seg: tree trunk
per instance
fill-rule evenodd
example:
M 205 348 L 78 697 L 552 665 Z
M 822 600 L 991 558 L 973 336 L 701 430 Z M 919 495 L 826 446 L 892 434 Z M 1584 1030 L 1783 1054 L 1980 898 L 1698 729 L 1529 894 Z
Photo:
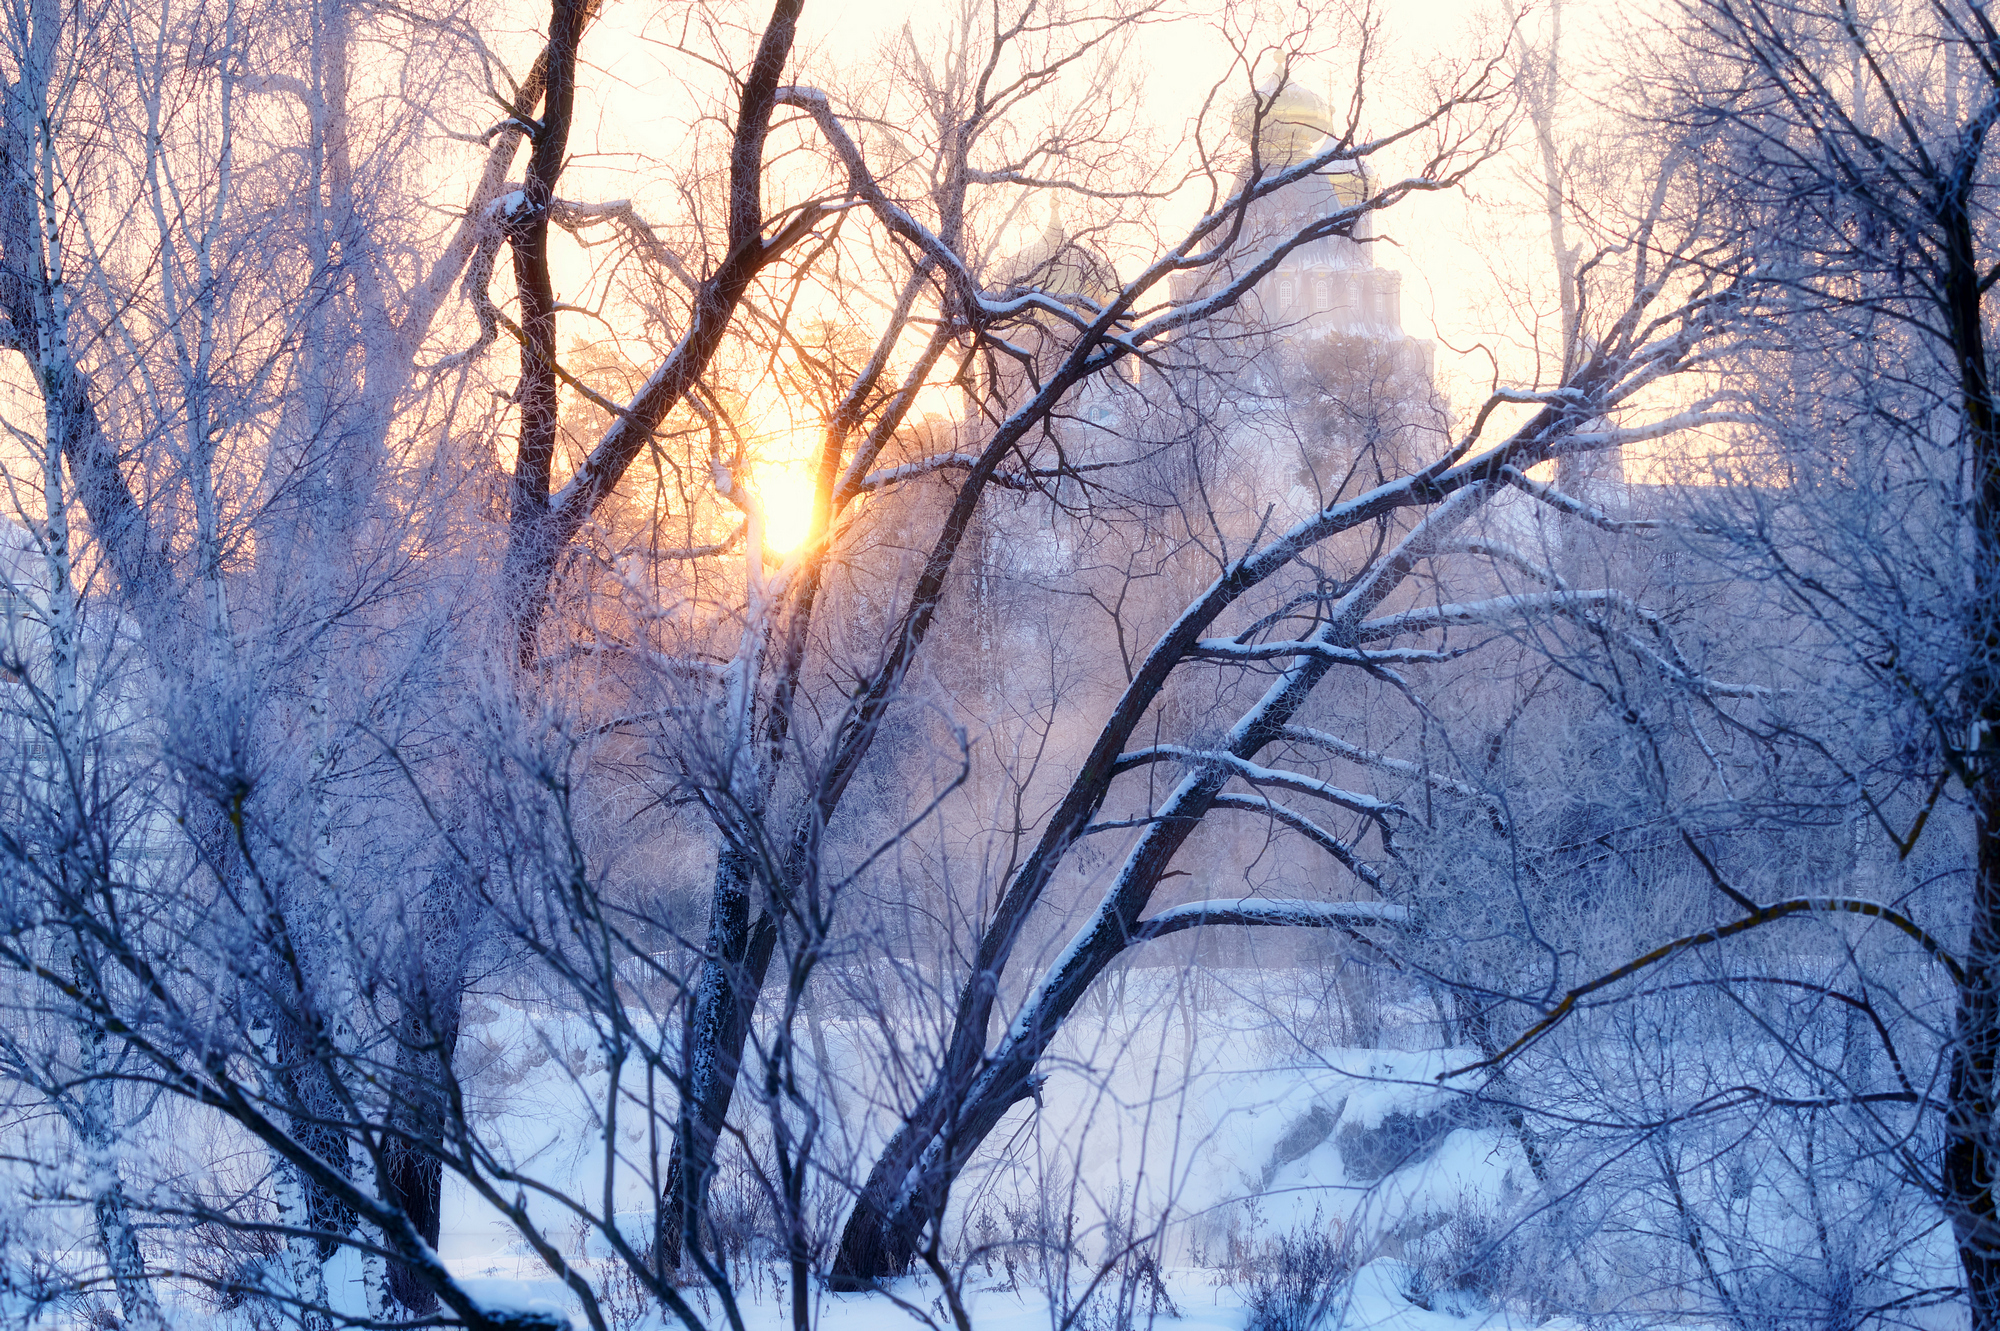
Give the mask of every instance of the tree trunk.
M 443 1082 L 449 1076 L 459 1036 L 463 1002 L 463 967 L 451 966 L 421 1008 L 404 1019 L 403 1041 L 397 1052 L 397 1108 L 392 1111 L 396 1127 L 415 1141 L 392 1141 L 385 1152 L 382 1197 L 403 1211 L 425 1242 L 435 1251 L 441 1239 L 442 1161 L 418 1143 L 439 1140 L 445 1132 L 448 1107 Z M 403 1308 L 416 1315 L 436 1312 L 438 1297 L 422 1275 L 401 1261 L 389 1262 L 388 1293 Z
M 274 1159 L 280 1223 L 295 1231 L 287 1239 L 287 1257 L 296 1296 L 301 1298 L 300 1325 L 308 1331 L 333 1325 L 326 1312 L 329 1296 L 324 1267 L 339 1253 L 342 1238 L 354 1229 L 355 1215 L 326 1188 L 283 1159 Z M 292 1138 L 343 1172 L 350 1167 L 347 1135 L 330 1121 L 338 1106 L 323 1066 L 315 1056 L 314 1041 L 295 1013 L 280 1013 L 276 1018 L 275 1061 L 283 1102 L 294 1108 L 287 1129 Z
M 2000 1326 L 2000 1219 L 1995 1206 L 1995 1057 L 2000 1054 L 2000 1001 L 1996 1001 L 1995 979 L 2000 977 L 2000 853 L 2000 783 L 1988 777 L 1977 792 L 1978 840 L 1974 913 L 1958 1005 L 1957 1040 L 1951 1077 L 1944 1175 L 1948 1206 L 1965 1283 L 1973 1331 L 1996 1331 Z
M 1147 692 L 1135 696 L 1136 680 L 1094 747 L 1103 757 L 1084 769 L 980 940 L 974 970 L 961 990 L 949 1047 L 932 1086 L 879 1155 L 848 1219 L 830 1279 L 834 1289 L 857 1289 L 907 1271 L 924 1228 L 942 1216 L 950 1188 L 972 1153 L 1014 1104 L 1036 1093 L 1033 1067 L 1091 984 L 1132 942 L 1161 877 L 1233 775 L 1226 765 L 1204 765 L 1183 777 L 1131 851 L 1103 902 L 991 1056 L 985 1050 L 1002 972 L 1020 935 L 1008 912 L 1018 917 L 1033 905 L 1020 884 L 1031 873 L 1045 882 L 1102 803 L 1118 769 L 1115 761 L 1148 703 L 1182 659 L 1197 633 L 1227 602 L 1184 612 L 1174 631 L 1187 637 L 1162 639 L 1140 674 L 1155 676 Z M 1356 626 L 1402 583 L 1429 550 L 1484 502 L 1485 484 L 1473 482 L 1451 494 L 1342 598 L 1312 640 L 1330 647 L 1353 647 Z M 1298 656 L 1239 719 L 1216 749 L 1251 761 L 1278 738 L 1332 667 L 1330 655 Z M 1542 412 L 1523 429 L 1525 438 L 1551 439 L 1583 418 Z
M 716 868 L 717 883 L 701 979 L 683 1046 L 687 1066 L 682 1105 L 662 1201 L 668 1221 L 660 1236 L 660 1269 L 676 1269 L 687 1254 L 688 1240 L 699 1242 L 698 1230 L 715 1164 L 714 1154 L 733 1096 L 753 1014 L 776 943 L 776 924 L 767 910 L 752 921 L 747 876 L 740 852 L 725 848 Z
M 1996 1211 L 1996 1065 L 2000 1059 L 2000 858 L 2000 656 L 2000 454 L 1980 310 L 1981 280 L 1967 198 L 1972 172 L 1965 171 L 1957 195 L 1947 194 L 1942 212 L 1946 263 L 1945 304 L 1961 381 L 1961 414 L 1971 461 L 1971 515 L 1974 540 L 1968 658 L 1960 702 L 1971 725 L 1966 767 L 1976 819 L 1973 907 L 1959 993 L 1943 1175 L 1946 1202 L 1964 1275 L 1973 1331 L 2000 1331 L 2000 1211 Z
M 1187 776 L 1134 848 L 1106 900 L 999 1050 L 989 1057 L 984 1049 L 998 975 L 988 971 L 968 979 L 976 1020 L 958 1026 L 937 1081 L 879 1156 L 845 1226 L 832 1277 L 834 1289 L 857 1289 L 905 1272 L 916 1254 L 924 1228 L 942 1216 L 952 1183 L 972 1154 L 1013 1105 L 1035 1094 L 1034 1066 L 1066 1018 L 1104 969 L 1126 949 L 1161 877 L 1231 777 L 1227 768 L 1214 768 Z M 1330 667 L 1327 657 L 1311 657 L 1294 665 L 1237 726 L 1226 748 L 1248 759 L 1272 741 Z
M 149 1285 L 136 1228 L 131 1222 L 127 1198 L 115 1168 L 103 1164 L 104 1181 L 93 1186 L 93 1214 L 101 1244 L 107 1259 L 110 1275 L 119 1297 L 124 1327 L 131 1331 L 159 1331 L 166 1323 Z
M 159 1331 L 165 1320 L 148 1282 L 143 1255 L 114 1151 L 117 1141 L 114 1094 L 105 1055 L 106 1036 L 99 1025 L 81 1022 L 77 1033 L 82 1046 L 81 1070 L 85 1079 L 74 1102 L 71 1124 L 90 1163 L 89 1172 L 93 1217 L 111 1281 L 118 1294 L 125 1326 L 136 1331 Z M 88 983 L 87 969 L 80 962 L 72 968 L 80 986 Z

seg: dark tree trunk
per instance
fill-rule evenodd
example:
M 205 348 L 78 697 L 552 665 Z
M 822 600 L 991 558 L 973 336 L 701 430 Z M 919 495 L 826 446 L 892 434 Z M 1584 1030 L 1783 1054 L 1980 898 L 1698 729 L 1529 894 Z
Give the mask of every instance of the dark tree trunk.
M 1952 1069 L 1944 1172 L 1946 1193 L 1974 1331 L 1996 1331 L 2000 1326 L 2000 1215 L 1995 1215 L 1995 1165 L 1996 1055 L 2000 1055 L 2000 1003 L 1994 986 L 2000 975 L 2000 869 L 2000 781 L 1982 780 L 1977 802 L 1979 824 L 1974 915 L 1958 1006 L 1957 1042 Z
M 421 1144 L 442 1139 L 449 1110 L 444 1085 L 454 1060 L 462 1013 L 463 993 L 462 975 L 454 967 L 438 986 L 423 1010 L 407 1018 L 397 1059 L 397 1108 L 393 1116 L 394 1126 L 412 1140 L 391 1142 L 385 1153 L 385 1175 L 381 1182 L 382 1197 L 402 1210 L 425 1242 L 435 1251 L 441 1238 L 442 1162 Z M 388 1267 L 389 1294 L 411 1313 L 428 1314 L 437 1310 L 438 1298 L 423 1276 L 403 1262 L 391 1260 Z
M 1962 172 L 1959 195 L 1946 194 L 1941 215 L 1945 244 L 1945 306 L 1961 383 L 1961 415 L 1970 455 L 1973 601 L 1961 701 L 1971 736 L 1965 767 L 1976 819 L 1973 906 L 1959 994 L 1944 1163 L 1946 1202 L 1964 1275 L 1973 1331 L 2000 1331 L 2000 1210 L 1996 1210 L 1996 1065 L 2000 1059 L 2000 868 L 2000 694 L 2000 450 L 1981 315 L 1981 283 L 1968 198 L 1972 172 Z
M 340 1105 L 325 1058 L 327 1051 L 318 1015 L 296 995 L 295 1003 L 276 1015 L 273 1065 L 279 1070 L 280 1089 L 289 1110 L 287 1130 L 293 1138 L 340 1174 L 348 1174 L 348 1138 L 338 1123 Z M 318 1259 L 323 1265 L 338 1251 L 341 1239 L 353 1229 L 354 1214 L 324 1186 L 301 1171 L 299 1179 L 303 1193 L 305 1226 L 315 1233 Z
M 767 910 L 752 918 L 749 884 L 742 855 L 730 848 L 719 858 L 707 947 L 694 1006 L 690 1012 L 683 1047 L 686 1066 L 682 1103 L 663 1196 L 664 1223 L 659 1237 L 658 1269 L 671 1270 L 681 1265 L 690 1239 L 697 1243 L 718 1141 L 732 1101 L 753 1014 L 778 937 L 773 918 Z

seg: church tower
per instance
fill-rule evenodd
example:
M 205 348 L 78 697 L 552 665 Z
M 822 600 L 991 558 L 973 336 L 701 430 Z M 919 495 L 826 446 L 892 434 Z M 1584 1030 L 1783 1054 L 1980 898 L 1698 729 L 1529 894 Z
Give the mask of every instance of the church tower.
M 1363 339 L 1428 379 L 1435 353 L 1429 342 L 1409 337 L 1403 328 L 1402 275 L 1375 263 L 1372 218 L 1363 216 L 1350 237 L 1328 237 L 1291 250 L 1258 285 L 1244 307 L 1245 322 L 1269 333 L 1281 347 L 1325 339 Z M 1231 123 L 1246 147 L 1256 134 L 1256 161 L 1267 176 L 1321 153 L 1337 129 L 1325 100 L 1282 74 L 1278 83 L 1265 85 L 1236 103 Z M 1234 259 L 1223 266 L 1230 273 L 1262 258 L 1272 244 L 1311 222 L 1363 201 L 1370 182 L 1361 162 L 1337 161 L 1249 209 Z M 1178 299 L 1192 299 L 1226 276 L 1226 272 L 1191 277 L 1173 292 Z

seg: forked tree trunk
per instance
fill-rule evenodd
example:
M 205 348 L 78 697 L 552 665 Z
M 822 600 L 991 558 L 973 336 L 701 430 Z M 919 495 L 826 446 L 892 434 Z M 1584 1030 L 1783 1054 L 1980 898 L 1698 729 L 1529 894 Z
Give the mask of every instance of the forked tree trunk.
M 928 1226 L 941 1220 L 955 1180 L 975 1151 L 1014 1105 L 1036 1094 L 1034 1067 L 1066 1019 L 1099 976 L 1129 947 L 1161 878 L 1231 778 L 1229 768 L 1216 767 L 1186 776 L 1132 850 L 1105 900 L 996 1051 L 986 1053 L 986 1035 L 1011 945 L 996 947 L 992 936 L 981 940 L 981 970 L 967 979 L 943 1065 L 932 1086 L 878 1157 L 846 1223 L 831 1278 L 835 1289 L 857 1289 L 907 1272 Z M 1329 656 L 1313 655 L 1294 662 L 1234 727 L 1221 748 L 1247 760 L 1275 741 L 1333 664 Z M 1089 812 L 1101 806 L 1117 769 L 1107 764 L 1086 793 Z M 1331 644 L 1343 638 L 1338 621 L 1315 636 Z

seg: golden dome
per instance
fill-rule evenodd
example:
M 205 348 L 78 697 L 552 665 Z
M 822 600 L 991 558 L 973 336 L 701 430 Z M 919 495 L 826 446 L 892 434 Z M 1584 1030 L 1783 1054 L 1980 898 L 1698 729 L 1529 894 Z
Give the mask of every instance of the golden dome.
M 1327 103 L 1304 86 L 1282 76 L 1278 84 L 1260 84 L 1255 93 L 1239 99 L 1233 110 L 1232 124 L 1237 136 L 1248 143 L 1261 108 L 1260 157 L 1267 168 L 1291 166 L 1305 159 L 1335 128 Z

